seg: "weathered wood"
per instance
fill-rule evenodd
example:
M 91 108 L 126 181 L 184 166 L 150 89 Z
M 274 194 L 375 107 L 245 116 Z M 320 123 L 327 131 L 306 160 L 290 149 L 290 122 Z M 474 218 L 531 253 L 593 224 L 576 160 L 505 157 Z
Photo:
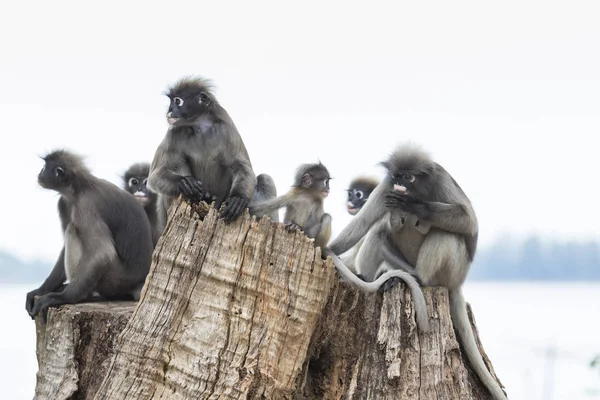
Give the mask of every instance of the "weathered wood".
M 266 218 L 256 221 L 246 213 L 233 223 L 225 224 L 219 220 L 214 209 L 193 208 L 181 201 L 171 207 L 168 225 L 158 244 L 142 296 L 133 314 L 114 311 L 114 323 L 110 304 L 99 310 L 89 309 L 103 303 L 68 306 L 50 312 L 46 334 L 38 330 L 38 352 L 40 359 L 37 393 L 64 393 L 63 397 L 37 397 L 45 398 L 110 399 L 398 399 L 469 399 L 485 400 L 490 398 L 470 369 L 460 350 L 450 320 L 447 290 L 440 288 L 425 288 L 432 332 L 426 335 L 417 333 L 411 296 L 403 283 L 384 294 L 363 294 L 338 279 L 333 264 L 320 260 L 320 252 L 301 232 L 289 233 Z M 86 329 L 101 332 L 106 324 L 111 325 L 111 335 L 96 334 L 93 340 L 79 341 L 79 337 L 92 334 Z M 89 362 L 97 358 L 100 367 Z M 107 354 L 113 355 L 109 368 Z
M 67 399 L 85 399 L 96 392 L 110 364 L 114 343 L 119 333 L 123 330 L 135 308 L 135 302 L 95 302 L 75 305 L 66 305 L 59 308 L 50 308 L 48 314 L 48 323 L 44 324 L 39 315 L 36 320 L 37 347 L 36 351 L 39 368 L 34 398 L 39 400 L 52 399 L 60 400 Z

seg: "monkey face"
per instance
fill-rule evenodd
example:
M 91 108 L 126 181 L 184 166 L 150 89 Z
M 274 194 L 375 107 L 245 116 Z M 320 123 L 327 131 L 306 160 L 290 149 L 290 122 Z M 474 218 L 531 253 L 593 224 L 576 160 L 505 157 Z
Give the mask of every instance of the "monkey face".
M 196 119 L 204 113 L 205 113 L 211 102 L 209 95 L 203 91 L 186 88 L 183 90 L 169 94 L 170 104 L 166 115 L 168 123 L 172 126 L 183 126 L 192 125 Z
M 55 190 L 59 191 L 68 187 L 69 185 L 69 175 L 70 171 L 64 166 L 62 166 L 58 163 L 49 161 L 47 161 L 42 169 L 38 175 L 38 182 L 41 187 L 48 189 Z
M 330 179 L 331 179 L 327 170 L 322 164 L 315 164 L 304 173 L 301 177 L 301 186 L 305 188 L 315 192 L 318 196 L 322 198 L 326 198 L 329 194 L 330 188 L 329 183 Z
M 360 209 L 364 206 L 372 190 L 371 188 L 367 188 L 362 185 L 357 185 L 347 190 L 348 195 L 347 198 L 347 207 L 348 213 L 352 215 L 356 215 Z
M 141 176 L 130 176 L 127 180 L 127 184 L 126 188 L 136 199 L 142 206 L 146 205 L 151 199 L 152 193 L 148 191 L 147 184 L 147 177 Z

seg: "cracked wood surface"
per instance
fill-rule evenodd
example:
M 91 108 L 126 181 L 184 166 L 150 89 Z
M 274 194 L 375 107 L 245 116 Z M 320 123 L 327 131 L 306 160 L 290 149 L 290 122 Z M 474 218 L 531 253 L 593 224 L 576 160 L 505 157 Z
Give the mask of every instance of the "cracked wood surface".
M 485 400 L 490 399 L 461 353 L 450 319 L 447 291 L 442 288 L 424 288 L 432 332 L 426 335 L 417 333 L 410 291 L 402 284 L 383 294 L 364 294 L 339 280 L 331 263 L 320 260 L 320 252 L 301 232 L 287 233 L 283 227 L 264 218 L 257 222 L 245 213 L 229 226 L 218 220 L 214 208 L 193 208 L 178 200 L 170 209 L 169 223 L 157 246 L 150 272 L 137 307 L 121 303 L 90 303 L 51 309 L 46 328 L 38 321 L 38 358 L 41 362 L 35 398 L 42 399 L 311 399 L 360 399 Z M 494 372 L 473 328 L 484 358 L 494 376 Z M 206 215 L 202 222 L 197 214 Z

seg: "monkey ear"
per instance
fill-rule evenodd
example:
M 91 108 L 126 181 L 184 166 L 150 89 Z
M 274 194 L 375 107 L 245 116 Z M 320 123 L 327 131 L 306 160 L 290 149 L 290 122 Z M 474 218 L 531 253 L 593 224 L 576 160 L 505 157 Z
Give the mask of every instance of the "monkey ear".
M 302 186 L 306 188 L 310 188 L 312 184 L 312 175 L 311 177 L 310 173 L 305 173 L 302 177 L 301 182 Z

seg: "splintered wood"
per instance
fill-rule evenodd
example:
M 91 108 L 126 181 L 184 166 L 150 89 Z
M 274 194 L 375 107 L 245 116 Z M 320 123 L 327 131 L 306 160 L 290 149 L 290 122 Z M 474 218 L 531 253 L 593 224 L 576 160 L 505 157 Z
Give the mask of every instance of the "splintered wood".
M 214 397 L 227 398 L 285 398 L 293 391 L 296 378 L 302 368 L 313 331 L 326 302 L 334 274 L 330 264 L 321 260 L 320 251 L 300 232 L 294 233 L 294 241 L 289 239 L 281 224 L 272 224 L 266 217 L 257 222 L 249 218 L 247 212 L 235 222 L 228 225 L 217 219 L 217 213 L 212 207 L 202 222 L 186 203 L 172 207 L 169 224 L 155 251 L 153 263 L 139 305 L 118 340 L 118 350 L 105 380 L 95 399 L 193 399 Z

